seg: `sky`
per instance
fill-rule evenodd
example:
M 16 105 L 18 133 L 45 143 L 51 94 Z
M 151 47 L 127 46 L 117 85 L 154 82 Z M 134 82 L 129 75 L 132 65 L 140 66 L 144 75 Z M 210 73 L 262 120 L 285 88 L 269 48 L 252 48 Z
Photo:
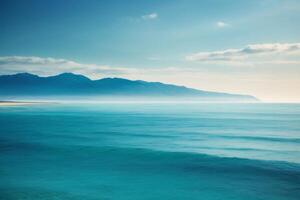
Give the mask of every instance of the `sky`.
M 135 80 L 157 81 L 190 87 L 205 90 L 254 95 L 263 101 L 276 102 L 300 102 L 300 0 L 294 0 L 178 0 L 70 0 L 66 1 L 56 0 L 0 0 L 0 74 L 13 74 L 21 72 L 28 72 L 43 76 L 55 75 L 64 72 L 71 72 L 85 75 L 93 79 L 98 79 L 106 77 L 120 77 Z

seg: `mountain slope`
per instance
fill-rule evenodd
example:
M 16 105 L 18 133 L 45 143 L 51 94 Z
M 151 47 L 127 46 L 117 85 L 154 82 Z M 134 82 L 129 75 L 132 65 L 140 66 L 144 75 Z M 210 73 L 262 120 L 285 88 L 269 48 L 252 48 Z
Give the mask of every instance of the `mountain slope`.
M 0 96 L 20 97 L 21 96 L 109 96 L 140 97 L 172 97 L 181 98 L 185 97 L 209 100 L 226 100 L 249 101 L 254 101 L 257 99 L 253 96 L 245 95 L 231 94 L 205 91 L 193 89 L 182 86 L 171 85 L 158 82 L 135 81 L 119 78 L 107 78 L 96 80 L 91 80 L 84 76 L 70 73 L 65 73 L 54 76 L 44 77 L 39 77 L 39 76 L 27 73 L 19 73 L 21 74 L 9 75 L 4 75 L 0 76 Z

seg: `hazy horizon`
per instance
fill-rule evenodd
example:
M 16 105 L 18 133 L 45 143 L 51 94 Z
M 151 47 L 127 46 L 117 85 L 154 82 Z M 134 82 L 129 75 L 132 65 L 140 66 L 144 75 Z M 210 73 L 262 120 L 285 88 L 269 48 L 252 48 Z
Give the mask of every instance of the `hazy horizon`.
M 0 35 L 0 75 L 26 72 L 46 76 L 67 72 L 82 74 L 92 79 L 114 77 L 180 85 L 201 90 L 252 95 L 265 102 L 300 102 L 300 29 L 298 23 L 300 19 L 300 2 L 295 0 L 280 1 L 276 0 L 263 0 L 243 1 L 233 0 L 212 2 L 207 0 L 203 1 L 190 0 L 186 1 L 175 0 L 157 1 L 139 1 L 135 0 L 127 2 L 117 0 L 109 1 L 74 1 L 70 2 L 54 0 L 34 1 L 5 1 L 0 2 L 0 25 L 2 29 Z
M 225 101 L 227 100 L 222 101 L 208 100 L 189 98 L 184 97 L 178 100 L 173 98 L 177 98 L 178 96 L 171 97 L 147 96 L 110 96 L 102 95 L 80 96 L 75 96 L 81 100 L 71 100 L 72 96 L 59 96 L 55 95 L 49 96 L 33 96 L 27 95 L 29 96 L 11 97 L 4 96 L 5 98 L 1 100 L 35 101 L 56 102 L 68 102 L 73 103 L 71 102 L 86 103 L 98 103 L 105 102 L 103 103 L 112 102 L 121 102 L 128 103 L 132 102 L 136 103 L 141 102 L 149 103 L 147 102 L 156 103 L 165 103 L 167 102 L 172 103 L 236 103 L 239 101 Z M 242 93 L 241 95 L 249 95 L 254 97 L 259 101 L 255 102 L 251 101 L 247 102 L 240 101 L 239 103 L 299 103 L 300 101 L 272 101 L 264 100 L 260 99 L 253 95 L 249 94 Z M 100 77 L 99 79 L 95 78 L 94 79 L 84 75 L 86 77 L 93 81 L 94 80 L 98 80 L 110 78 L 111 79 L 124 79 L 126 78 L 120 77 Z M 50 75 L 41 75 L 30 73 L 28 74 L 36 75 L 40 77 L 51 77 L 67 73 L 71 73 L 73 72 L 61 72 L 61 73 Z M 17 72 L 19 73 L 2 74 L 5 75 L 13 75 L 25 73 L 29 72 Z M 192 89 L 198 89 L 197 88 L 188 87 L 184 85 L 172 84 L 172 85 L 176 86 L 180 86 L 186 87 Z M 210 92 L 216 92 L 223 93 L 223 91 L 210 91 L 199 89 L 199 90 Z M 144 81 L 139 79 L 127 79 L 133 81 Z M 72 73 L 78 76 L 82 74 L 77 73 Z M 116 100 L 116 98 L 121 98 L 124 100 Z M 165 82 L 160 82 L 158 83 L 169 84 Z M 236 93 L 227 93 L 230 94 L 238 94 Z M 137 100 L 134 98 L 140 98 Z

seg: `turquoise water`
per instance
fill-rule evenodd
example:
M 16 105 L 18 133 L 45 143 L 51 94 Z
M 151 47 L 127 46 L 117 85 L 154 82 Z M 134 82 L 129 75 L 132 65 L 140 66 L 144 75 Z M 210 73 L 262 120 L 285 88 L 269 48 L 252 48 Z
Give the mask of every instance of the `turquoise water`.
M 142 200 L 192 200 L 196 199 L 211 200 L 279 200 L 300 199 L 300 104 L 132 104 L 107 104 L 52 104 L 9 107 L 0 107 L 0 199 L 53 200 L 79 199 L 86 200 L 131 200 L 135 199 Z

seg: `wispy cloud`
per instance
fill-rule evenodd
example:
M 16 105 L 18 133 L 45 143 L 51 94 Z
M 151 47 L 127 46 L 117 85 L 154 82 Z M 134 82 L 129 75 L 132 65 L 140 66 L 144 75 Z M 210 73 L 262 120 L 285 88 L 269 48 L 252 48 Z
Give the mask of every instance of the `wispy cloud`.
M 25 57 L 27 56 L 3 56 L 5 57 L 0 57 L 0 65 L 11 64 L 23 64 L 42 65 L 72 65 L 74 66 L 79 65 L 79 64 L 73 61 L 71 61 L 63 59 L 55 59 L 50 57 L 44 58 L 33 56 Z
M 92 78 L 96 78 L 100 76 L 115 75 L 120 75 L 128 73 L 132 70 L 131 69 L 115 67 L 108 66 L 104 65 L 88 64 L 84 64 L 69 60 L 64 59 L 60 59 L 48 57 L 47 58 L 32 56 L 6 56 L 4 57 L 0 57 L 0 62 L 1 74 L 9 74 L 14 73 L 25 72 L 34 73 L 40 75 L 52 75 L 64 72 L 71 72 L 83 74 L 88 76 Z
M 244 61 L 267 62 L 278 62 L 276 63 L 283 62 L 287 63 L 289 62 L 294 63 L 299 61 L 296 57 L 300 55 L 300 43 L 268 43 L 266 44 L 257 44 L 247 45 L 246 47 L 238 49 L 227 49 L 219 51 L 204 52 L 200 52 L 186 56 L 186 60 L 190 61 L 207 62 L 224 62 L 228 61 L 232 62 L 237 61 Z
M 157 19 L 158 18 L 158 14 L 156 13 L 149 13 L 151 14 L 143 15 L 141 18 L 145 20 L 150 20 Z
M 102 77 L 121 76 L 126 78 L 139 79 L 145 78 L 151 80 L 151 77 L 155 77 L 162 74 L 167 75 L 187 73 L 193 69 L 184 69 L 172 67 L 160 68 L 145 68 L 123 67 L 115 67 L 106 65 L 90 64 L 85 64 L 70 60 L 65 59 L 61 59 L 48 57 L 46 58 L 34 56 L 7 56 L 3 57 L 0 57 L 0 74 L 11 74 L 25 72 L 31 73 L 43 76 L 55 75 L 60 73 L 67 72 L 71 72 L 80 74 L 85 75 L 93 79 L 97 79 Z
M 219 21 L 216 23 L 217 27 L 222 28 L 230 26 L 229 24 L 222 21 Z

